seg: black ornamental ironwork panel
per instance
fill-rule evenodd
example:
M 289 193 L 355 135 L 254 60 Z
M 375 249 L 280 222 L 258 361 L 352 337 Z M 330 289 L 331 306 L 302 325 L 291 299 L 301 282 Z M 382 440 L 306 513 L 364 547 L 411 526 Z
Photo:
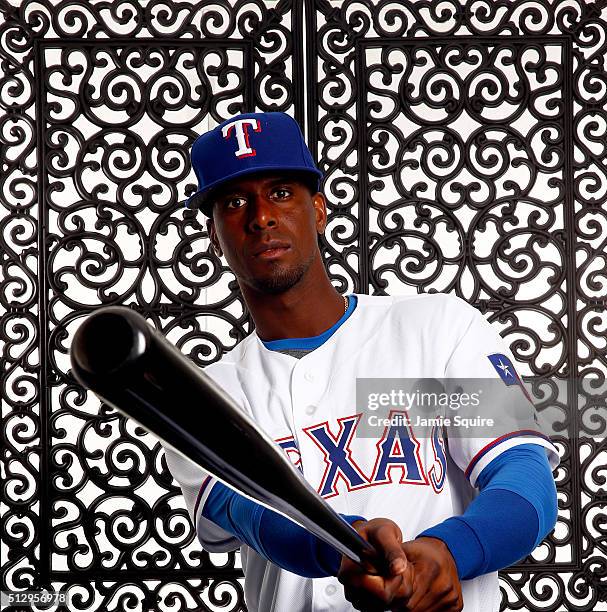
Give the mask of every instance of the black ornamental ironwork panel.
M 558 471 L 559 517 L 556 529 L 527 559 L 501 574 L 502 609 L 557 610 L 607 610 L 605 437 L 578 437 L 583 418 L 606 397 L 585 387 L 536 382 L 594 379 L 603 390 L 607 368 L 606 297 L 607 193 L 607 2 L 557 1 L 281 2 L 235 0 L 230 2 L 120 1 L 0 2 L 0 225 L 2 452 L 2 589 L 19 590 L 48 587 L 71 592 L 73 610 L 245 609 L 239 555 L 213 555 L 201 549 L 156 440 L 81 390 L 69 372 L 68 349 L 76 327 L 87 314 L 104 305 L 123 304 L 139 310 L 200 366 L 213 362 L 249 333 L 253 326 L 229 269 L 210 249 L 202 215 L 183 209 L 183 199 L 196 188 L 186 153 L 196 134 L 241 111 L 287 111 L 299 121 L 322 171 L 331 218 L 321 247 L 333 282 L 341 290 L 375 294 L 454 291 L 479 308 L 504 336 L 533 386 L 540 410 L 559 410 L 575 434 L 555 439 L 562 458 Z
M 103 305 L 122 304 L 138 310 L 201 366 L 213 361 L 250 332 L 250 322 L 233 279 L 224 264 L 209 251 L 203 220 L 183 207 L 185 196 L 196 188 L 187 153 L 195 136 L 234 114 L 254 109 L 287 111 L 302 119 L 301 56 L 292 39 L 301 15 L 296 3 L 237 2 L 233 3 L 90 2 L 24 3 L 17 7 L 2 3 L 2 169 L 3 363 L 4 475 L 2 539 L 11 550 L 3 562 L 3 588 L 14 590 L 44 586 L 71 592 L 71 609 L 148 610 L 179 604 L 181 610 L 244 609 L 240 562 L 237 554 L 213 555 L 202 551 L 157 441 L 82 390 L 69 372 L 68 347 L 81 318 Z
M 524 561 L 501 573 L 502 609 L 557 610 L 607 610 L 605 539 L 605 425 L 606 321 L 607 137 L 606 2 L 330 2 L 318 0 L 307 14 L 308 29 L 317 33 L 308 54 L 307 69 L 317 87 L 308 101 L 308 137 L 325 175 L 324 189 L 332 213 L 323 244 L 327 260 L 339 285 L 374 294 L 452 291 L 476 306 L 502 333 L 533 387 L 539 411 L 549 413 L 567 428 L 567 435 L 554 437 L 563 459 L 555 474 L 559 492 L 559 518 L 554 532 Z

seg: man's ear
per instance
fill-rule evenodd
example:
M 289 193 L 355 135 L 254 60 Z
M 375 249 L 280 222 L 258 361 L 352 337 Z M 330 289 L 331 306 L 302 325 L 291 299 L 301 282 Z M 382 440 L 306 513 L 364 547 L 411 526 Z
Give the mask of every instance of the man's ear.
M 313 206 L 315 210 L 316 228 L 318 233 L 320 234 L 324 233 L 327 221 L 327 216 L 326 201 L 324 195 L 318 191 L 312 198 Z
M 222 253 L 217 236 L 214 223 L 212 218 L 207 219 L 207 230 L 211 244 L 212 249 L 218 257 L 222 257 Z

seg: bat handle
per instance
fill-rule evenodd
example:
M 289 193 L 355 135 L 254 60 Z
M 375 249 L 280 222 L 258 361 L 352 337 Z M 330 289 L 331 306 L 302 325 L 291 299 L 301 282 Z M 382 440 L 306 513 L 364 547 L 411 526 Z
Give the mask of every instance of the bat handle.
M 354 539 L 356 546 L 350 554 L 346 554 L 349 558 L 360 565 L 368 573 L 372 575 L 377 575 L 388 576 L 390 570 L 385 558 L 380 553 L 371 543 L 366 540 L 352 527 Z

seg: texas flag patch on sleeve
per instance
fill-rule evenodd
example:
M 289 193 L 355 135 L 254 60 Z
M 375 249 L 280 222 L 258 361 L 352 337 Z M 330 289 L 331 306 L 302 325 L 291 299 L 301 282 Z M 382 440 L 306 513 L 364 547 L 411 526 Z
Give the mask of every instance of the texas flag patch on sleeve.
M 506 355 L 497 353 L 493 354 L 487 356 L 502 380 L 507 386 L 516 385 L 520 386 L 528 400 L 532 401 L 523 383 L 515 369 L 510 359 Z
M 519 384 L 519 379 L 515 369 L 512 363 L 508 357 L 502 354 L 490 354 L 488 357 L 500 377 L 507 386 Z

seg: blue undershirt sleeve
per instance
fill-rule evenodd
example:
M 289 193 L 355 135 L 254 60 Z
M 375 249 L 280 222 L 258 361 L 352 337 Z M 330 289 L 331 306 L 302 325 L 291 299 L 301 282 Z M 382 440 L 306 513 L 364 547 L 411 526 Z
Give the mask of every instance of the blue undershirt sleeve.
M 531 553 L 554 527 L 557 517 L 557 497 L 554 479 L 544 448 L 536 444 L 524 444 L 504 451 L 484 468 L 477 479 L 480 493 L 470 504 L 462 516 L 451 517 L 439 524 L 424 531 L 417 536 L 435 537 L 445 542 L 454 558 L 460 579 L 469 579 L 507 567 Z
M 268 560 L 284 569 L 301 576 L 313 578 L 336 576 L 341 562 L 341 554 L 331 546 L 283 516 L 239 494 L 221 483 L 216 482 L 211 490 L 203 508 L 202 515 L 238 538 Z M 358 520 L 364 520 L 361 516 L 340 515 L 351 524 Z

